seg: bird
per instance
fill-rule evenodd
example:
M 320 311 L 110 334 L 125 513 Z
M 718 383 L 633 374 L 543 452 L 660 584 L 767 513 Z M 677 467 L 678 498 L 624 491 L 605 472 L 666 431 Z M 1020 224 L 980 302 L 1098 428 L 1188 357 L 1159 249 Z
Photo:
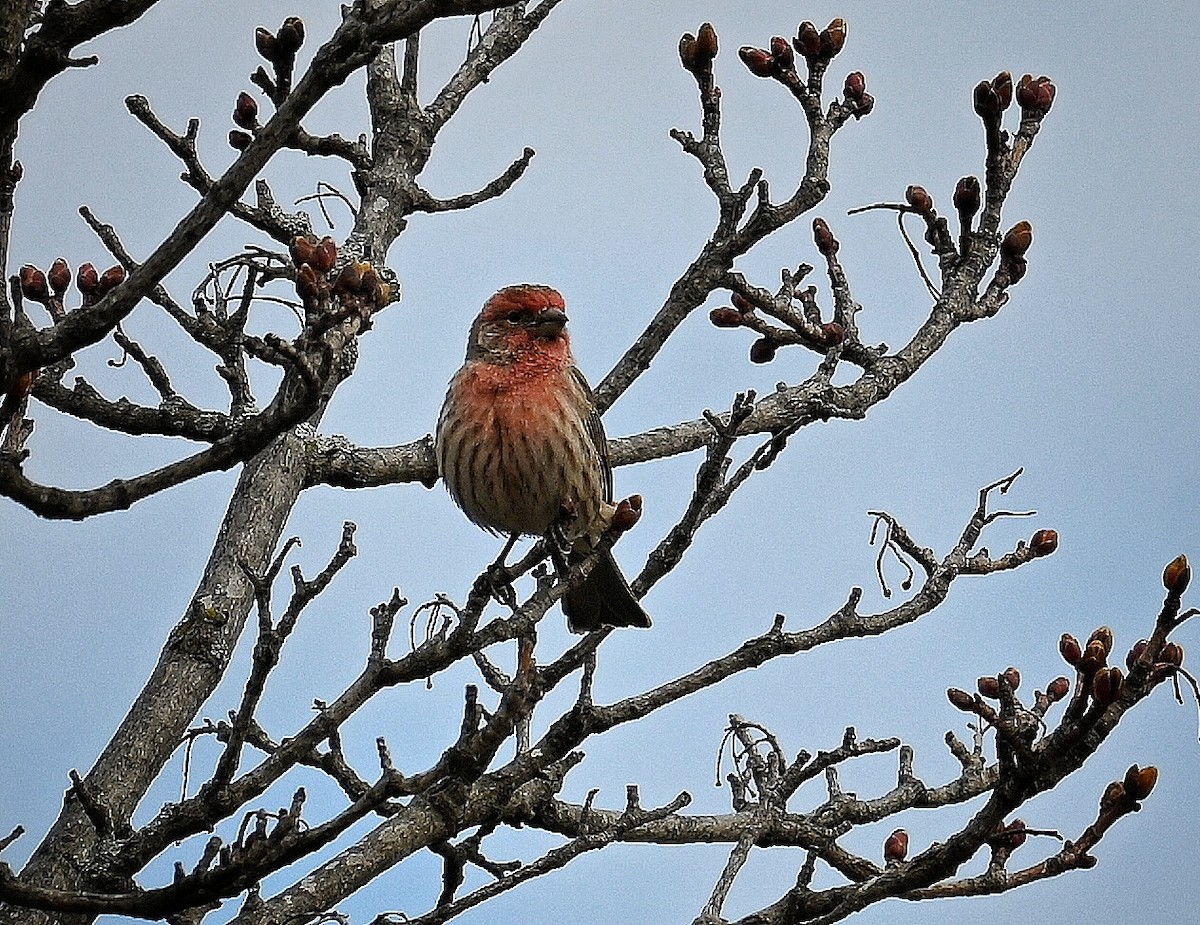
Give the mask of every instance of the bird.
M 435 432 L 435 453 L 439 472 L 453 500 L 473 523 L 494 534 L 544 536 L 558 528 L 568 543 L 567 564 L 575 564 L 594 551 L 613 517 L 613 485 L 606 438 L 591 388 L 572 355 L 563 295 L 549 286 L 529 283 L 504 287 L 487 300 L 470 328 L 465 361 L 451 379 Z M 649 627 L 652 621 L 635 597 L 606 545 L 582 584 L 563 595 L 563 607 L 571 632 L 589 632 L 605 626 Z

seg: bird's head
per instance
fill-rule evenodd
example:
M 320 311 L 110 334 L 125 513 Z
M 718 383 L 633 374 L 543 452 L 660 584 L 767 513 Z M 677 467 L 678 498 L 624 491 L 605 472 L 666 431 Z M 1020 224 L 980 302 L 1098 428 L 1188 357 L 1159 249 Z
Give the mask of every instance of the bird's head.
M 495 363 L 507 364 L 534 356 L 570 361 L 569 337 L 565 329 L 568 320 L 562 295 L 547 285 L 521 284 L 504 288 L 488 299 L 472 327 L 467 359 L 483 359 Z

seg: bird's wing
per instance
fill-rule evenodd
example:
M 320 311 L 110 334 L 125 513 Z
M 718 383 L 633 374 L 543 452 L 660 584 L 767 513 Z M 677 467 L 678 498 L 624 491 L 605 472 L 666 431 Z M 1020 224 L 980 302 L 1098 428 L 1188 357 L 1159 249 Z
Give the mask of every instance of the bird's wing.
M 572 375 L 587 398 L 591 410 L 586 419 L 585 425 L 587 433 L 596 449 L 601 468 L 604 487 L 604 501 L 612 503 L 613 499 L 613 479 L 606 436 L 600 414 L 596 408 L 593 392 L 583 373 L 576 367 L 572 367 Z

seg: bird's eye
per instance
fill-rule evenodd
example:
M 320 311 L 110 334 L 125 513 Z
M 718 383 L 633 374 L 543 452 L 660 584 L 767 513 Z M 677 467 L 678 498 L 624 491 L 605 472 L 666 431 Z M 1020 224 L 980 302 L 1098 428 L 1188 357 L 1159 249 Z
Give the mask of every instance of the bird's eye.
M 519 324 L 527 317 L 528 313 L 523 311 L 511 311 L 506 317 L 507 321 L 513 324 Z

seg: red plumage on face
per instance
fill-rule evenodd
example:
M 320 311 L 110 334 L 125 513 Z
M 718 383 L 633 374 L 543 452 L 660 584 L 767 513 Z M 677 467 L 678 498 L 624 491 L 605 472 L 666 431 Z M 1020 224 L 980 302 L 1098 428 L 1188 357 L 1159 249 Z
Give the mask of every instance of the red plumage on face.
M 561 294 L 549 286 L 533 284 L 519 284 L 502 289 L 486 301 L 478 320 L 486 323 L 507 317 L 508 313 L 523 311 L 539 312 L 545 309 L 555 309 L 565 312 L 565 302 Z

